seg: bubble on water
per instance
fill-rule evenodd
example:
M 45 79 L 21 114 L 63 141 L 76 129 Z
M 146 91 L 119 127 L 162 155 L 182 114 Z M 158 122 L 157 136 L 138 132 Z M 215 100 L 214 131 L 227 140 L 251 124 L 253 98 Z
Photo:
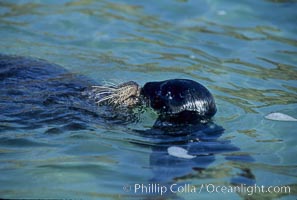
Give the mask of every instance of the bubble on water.
M 275 112 L 277 113 L 271 113 L 265 116 L 266 119 L 280 121 L 297 121 L 297 119 L 288 115 L 281 113 Z
M 227 14 L 228 13 L 224 10 L 219 10 L 218 12 L 217 10 L 217 15 L 218 15 L 222 16 Z
M 189 56 L 191 59 L 195 59 L 196 58 L 195 55 L 191 55 Z
M 195 156 L 188 154 L 188 151 L 185 149 L 180 147 L 174 146 L 172 146 L 167 149 L 169 155 L 174 156 L 180 158 L 191 159 L 197 157 Z

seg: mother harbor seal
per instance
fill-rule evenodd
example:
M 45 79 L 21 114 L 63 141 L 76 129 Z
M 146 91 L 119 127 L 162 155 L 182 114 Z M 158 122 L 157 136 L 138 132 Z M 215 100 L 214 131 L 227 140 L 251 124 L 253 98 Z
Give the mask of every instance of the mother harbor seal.
M 170 125 L 194 123 L 204 123 L 209 121 L 216 112 L 216 108 L 214 99 L 210 92 L 201 84 L 192 80 L 184 79 L 174 79 L 157 82 L 148 82 L 141 88 L 136 82 L 131 81 L 116 85 L 116 84 L 99 85 L 83 76 L 72 74 L 58 65 L 51 64 L 44 60 L 28 58 L 17 56 L 0 55 L 0 69 L 1 101 L 6 104 L 4 111 L 9 115 L 15 110 L 16 106 L 7 101 L 9 99 L 23 106 L 23 110 L 34 112 L 40 115 L 48 116 L 47 110 L 41 110 L 47 106 L 57 105 L 51 111 L 56 112 L 58 109 L 62 114 L 68 108 L 74 110 L 82 110 L 87 113 L 91 110 L 93 115 L 96 111 L 95 107 L 106 107 L 115 113 L 111 118 L 117 118 L 117 115 L 124 115 L 125 119 L 128 114 L 125 112 L 138 107 L 145 106 L 150 107 L 158 113 L 159 117 L 158 121 L 161 125 Z M 17 111 L 16 113 L 20 114 L 25 112 Z
M 38 129 L 38 133 L 55 134 L 83 129 L 92 130 L 103 124 L 107 127 L 109 124 L 113 127 L 131 122 L 135 108 L 150 107 L 158 113 L 158 118 L 153 126 L 146 130 L 125 129 L 128 133 L 137 134 L 146 137 L 144 141 L 130 140 L 132 144 L 146 145 L 151 144 L 152 152 L 150 156 L 150 165 L 154 175 L 152 182 L 169 182 L 179 177 L 193 176 L 193 170 L 200 171 L 204 169 L 215 160 L 215 154 L 235 152 L 240 149 L 223 139 L 218 139 L 225 130 L 221 127 L 216 125 L 209 120 L 217 113 L 214 99 L 210 92 L 203 86 L 195 81 L 184 79 L 174 79 L 157 82 L 147 82 L 142 88 L 135 82 L 131 81 L 120 84 L 106 84 L 100 85 L 86 77 L 71 73 L 59 66 L 43 60 L 14 56 L 0 55 L 0 132 L 11 134 L 11 130 L 29 130 Z M 249 162 L 248 156 L 227 155 L 229 160 Z M 254 179 L 249 173 L 242 173 L 240 176 Z M 146 143 L 148 138 L 151 143 Z

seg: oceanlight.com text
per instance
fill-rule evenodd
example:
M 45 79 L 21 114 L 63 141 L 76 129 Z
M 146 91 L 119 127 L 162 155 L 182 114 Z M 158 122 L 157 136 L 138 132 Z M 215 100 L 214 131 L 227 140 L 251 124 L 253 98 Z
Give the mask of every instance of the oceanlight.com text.
M 164 185 L 156 183 L 145 184 L 135 183 L 136 184 L 131 184 L 123 186 L 123 190 L 127 192 L 131 192 L 137 194 L 146 194 L 159 195 L 163 195 L 167 193 L 200 193 L 205 192 L 210 193 L 220 193 L 224 194 L 229 193 L 243 193 L 248 195 L 252 195 L 256 193 L 290 193 L 291 189 L 290 186 L 268 186 L 253 184 L 255 185 L 247 185 L 243 184 L 234 186 L 230 185 L 229 186 L 210 184 L 193 185 L 189 184 L 176 184 L 176 183 L 168 185 Z

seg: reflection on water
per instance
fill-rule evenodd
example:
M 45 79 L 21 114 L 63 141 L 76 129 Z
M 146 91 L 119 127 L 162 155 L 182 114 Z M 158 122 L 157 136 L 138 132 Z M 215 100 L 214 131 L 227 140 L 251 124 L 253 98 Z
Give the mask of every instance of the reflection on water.
M 163 132 L 153 137 L 148 133 L 161 132 L 152 128 L 157 116 L 151 109 L 142 114 L 139 122 L 121 125 L 100 117 L 95 108 L 78 98 L 67 100 L 67 107 L 51 108 L 35 104 L 32 95 L 36 100 L 49 92 L 47 87 L 28 87 L 24 94 L 25 84 L 32 85 L 24 80 L 18 86 L 10 85 L 0 76 L 1 85 L 0 104 L 0 136 L 1 171 L 0 197 L 13 198 L 35 197 L 63 198 L 72 197 L 101 199 L 144 198 L 141 194 L 126 193 L 122 189 L 125 184 L 134 183 L 149 183 L 154 180 L 178 183 L 229 185 L 240 182 L 247 183 L 249 179 L 260 185 L 291 185 L 291 193 L 289 198 L 296 194 L 296 138 L 295 130 L 297 126 L 296 122 L 280 122 L 267 120 L 263 117 L 271 112 L 281 112 L 297 118 L 296 106 L 297 102 L 297 74 L 296 1 L 291 0 L 231 1 L 192 1 L 166 0 L 154 3 L 134 0 L 124 1 L 67 0 L 59 1 L 5 0 L 0 2 L 0 21 L 1 53 L 38 57 L 64 66 L 71 74 L 58 80 L 72 80 L 82 74 L 88 80 L 76 81 L 74 85 L 82 85 L 92 79 L 99 83 L 109 80 L 124 81 L 133 80 L 142 85 L 147 82 L 175 78 L 188 78 L 200 82 L 209 88 L 215 96 L 218 107 L 218 112 L 214 120 L 215 125 L 225 129 L 215 134 L 209 133 L 202 136 L 206 129 L 179 130 L 184 133 L 189 131 L 192 138 L 164 136 Z M 184 160 L 167 155 L 167 148 L 171 145 L 179 145 L 195 155 L 205 151 L 213 154 L 192 160 Z M 285 193 L 248 195 L 244 194 L 227 194 L 232 199 L 244 198 L 257 199 L 264 198 L 269 199 L 287 197 Z M 195 199 L 198 194 L 176 194 L 169 198 L 186 198 Z M 59 92 L 78 89 L 66 84 Z M 221 197 L 220 194 L 212 194 L 202 193 L 202 197 Z M 54 94 L 61 98 L 60 92 Z

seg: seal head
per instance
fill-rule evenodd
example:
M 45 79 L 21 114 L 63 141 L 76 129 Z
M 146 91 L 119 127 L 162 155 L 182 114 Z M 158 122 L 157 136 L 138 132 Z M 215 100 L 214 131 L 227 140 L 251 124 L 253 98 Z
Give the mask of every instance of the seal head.
M 145 101 L 155 110 L 159 113 L 161 118 L 170 118 L 171 121 L 176 122 L 190 122 L 199 120 L 200 121 L 208 121 L 211 117 L 215 115 L 216 111 L 216 107 L 214 99 L 210 92 L 204 86 L 199 83 L 192 80 L 184 79 L 173 79 L 157 82 L 149 82 L 144 85 L 142 89 L 140 94 L 144 97 Z
M 129 108 L 134 107 L 140 103 L 139 99 L 140 93 L 140 88 L 139 86 L 136 82 L 132 81 L 128 81 L 130 82 L 126 82 L 119 85 L 113 85 L 109 86 L 105 85 L 99 86 L 93 86 L 92 89 L 93 97 L 99 105 L 104 104 L 110 105 L 114 107 L 125 107 Z
M 93 86 L 91 93 L 93 97 L 99 105 L 108 105 L 120 112 L 125 112 L 138 106 L 145 105 L 149 106 L 159 113 L 159 117 L 154 126 L 170 126 L 175 125 L 201 122 L 204 123 L 208 122 L 212 116 L 216 113 L 216 107 L 214 99 L 210 92 L 201 84 L 192 80 L 184 79 L 172 79 L 158 82 L 147 82 L 142 88 L 135 82 L 131 81 L 123 83 L 119 85 L 111 85 Z

